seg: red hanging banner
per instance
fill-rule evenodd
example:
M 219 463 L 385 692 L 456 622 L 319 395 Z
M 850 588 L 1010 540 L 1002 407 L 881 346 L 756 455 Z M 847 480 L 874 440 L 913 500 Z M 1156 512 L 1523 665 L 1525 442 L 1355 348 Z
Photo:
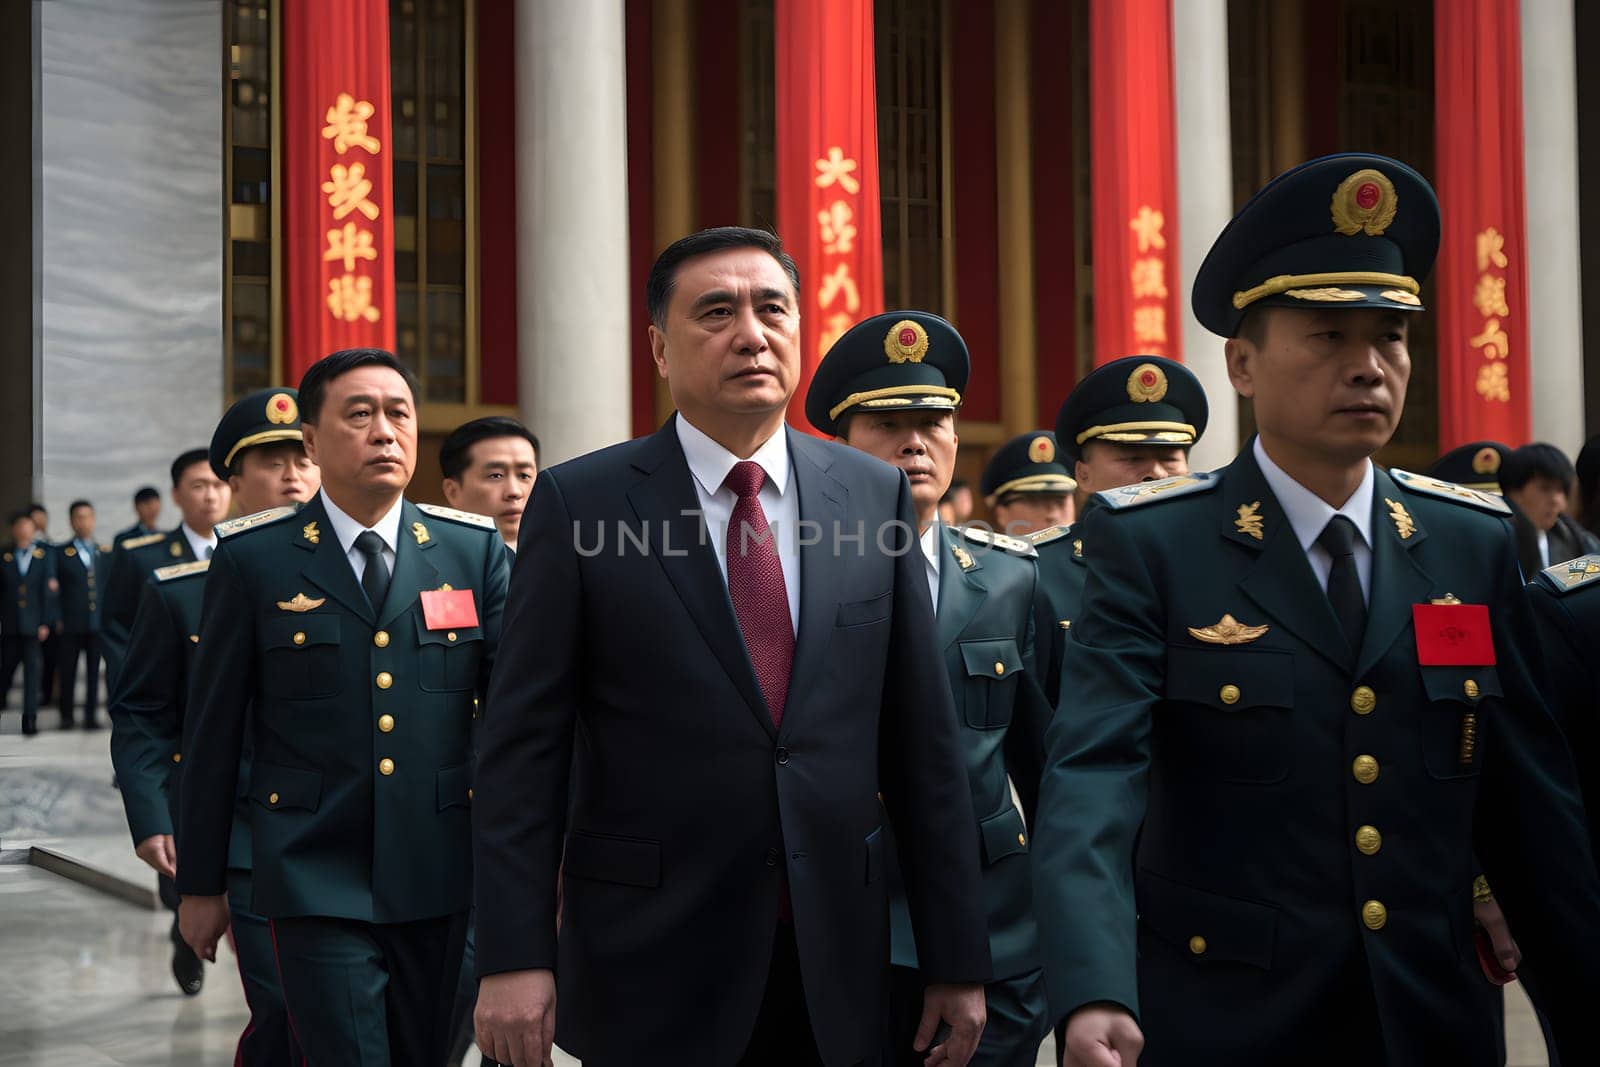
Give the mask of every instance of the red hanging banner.
M 1182 306 L 1179 280 L 1177 186 L 1174 120 L 1172 22 L 1169 0 L 1090 0 L 1089 18 L 1092 226 L 1096 366 L 1133 354 L 1153 354 L 1181 360 Z
M 793 427 L 816 433 L 804 416 L 804 398 L 816 365 L 834 341 L 854 323 L 884 310 L 875 94 L 873 10 L 872 0 L 775 0 L 777 221 L 779 232 L 801 271 L 802 373 L 788 413 Z
M 392 189 L 390 150 L 390 64 L 388 0 L 285 0 L 282 12 L 282 104 L 286 377 L 296 383 L 306 368 L 330 352 L 351 347 L 395 348 Z
M 1509 0 L 1457 0 L 1435 4 L 1436 174 L 1443 226 L 1433 302 L 1438 324 L 1439 404 L 1439 447 L 1442 452 L 1472 440 L 1490 439 L 1516 446 L 1529 440 L 1531 420 L 1529 369 L 1519 3 Z

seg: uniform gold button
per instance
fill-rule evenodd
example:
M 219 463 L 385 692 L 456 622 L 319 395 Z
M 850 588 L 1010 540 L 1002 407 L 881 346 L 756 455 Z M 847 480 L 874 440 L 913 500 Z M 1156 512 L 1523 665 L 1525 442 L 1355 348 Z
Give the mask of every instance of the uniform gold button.
M 1477 682 L 1473 679 L 1468 678 L 1463 682 L 1463 690 L 1466 696 L 1470 698 L 1477 698 L 1480 694 L 1480 688 Z
M 182 757 L 181 753 L 175 752 L 172 757 L 172 762 L 177 763 L 181 763 Z
M 395 722 L 394 718 L 390 715 L 384 713 L 377 721 L 378 729 L 382 732 L 390 732 L 394 729 Z
M 276 791 L 269 794 L 268 801 L 270 805 L 276 805 L 279 801 L 279 795 Z
M 1362 784 L 1371 784 L 1379 777 L 1379 765 L 1377 760 L 1369 755 L 1360 755 L 1353 760 L 1352 771 L 1355 780 Z
M 1237 703 L 1241 696 L 1241 691 L 1236 685 L 1230 684 L 1225 684 L 1219 691 L 1219 697 L 1223 703 L 1230 705 Z
M 474 797 L 474 793 L 473 789 L 469 787 L 467 795 L 470 802 Z
M 1059 621 L 1060 628 L 1064 631 L 1069 630 L 1071 625 L 1071 620 L 1064 620 Z
M 1202 955 L 1207 951 L 1208 945 L 1206 939 L 1198 934 L 1190 938 L 1188 944 L 1189 949 L 1192 954 L 1197 956 Z
M 1376 828 L 1370 825 L 1363 825 L 1358 828 L 1355 835 L 1355 843 L 1357 848 L 1362 854 L 1370 856 L 1379 852 L 1382 844 L 1382 836 Z
M 380 672 L 376 677 L 376 683 L 378 688 L 386 690 L 392 686 L 393 682 L 393 676 L 388 672 Z
M 304 632 L 297 632 L 293 634 L 292 640 L 294 644 L 298 646 L 304 644 L 306 640 L 306 636 Z
M 1367 928 L 1374 931 L 1380 930 L 1387 924 L 1387 909 L 1382 903 L 1376 900 L 1369 900 L 1362 907 L 1362 919 Z
M 374 634 L 373 641 L 374 645 L 379 648 L 383 648 L 387 647 L 390 641 L 390 636 L 387 631 L 379 630 Z
M 389 758 L 385 758 L 380 761 L 379 766 L 380 773 L 386 776 L 390 775 L 394 772 L 395 766 L 394 761 Z
M 199 643 L 199 638 L 198 634 L 189 634 L 189 640 L 193 643 Z
M 1005 669 L 1003 662 L 997 661 L 994 666 L 994 671 L 997 676 L 1003 676 Z
M 447 641 L 451 642 L 455 642 L 458 636 L 456 632 L 448 632 L 446 636 L 447 636 Z
M 1350 700 L 1350 707 L 1358 715 L 1368 715 L 1374 710 L 1376 703 L 1376 696 L 1374 690 L 1367 686 L 1359 686 L 1353 693 Z
M 1019 833 L 1017 838 L 1019 845 L 1026 845 L 1026 839 L 1025 834 Z

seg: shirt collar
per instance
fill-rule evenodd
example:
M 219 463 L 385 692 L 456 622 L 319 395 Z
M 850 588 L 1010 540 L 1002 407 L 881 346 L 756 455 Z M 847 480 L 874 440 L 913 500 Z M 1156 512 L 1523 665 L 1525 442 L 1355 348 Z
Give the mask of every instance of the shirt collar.
M 206 558 L 203 548 L 214 548 L 218 542 L 214 529 L 209 537 L 202 537 L 185 523 L 180 523 L 180 530 L 184 538 L 189 544 L 196 559 Z
M 721 490 L 728 474 L 740 460 L 720 444 L 693 425 L 679 411 L 675 419 L 676 429 L 688 466 L 703 492 L 710 496 Z M 768 480 L 780 497 L 786 492 L 790 471 L 786 432 L 782 426 L 749 458 L 761 466 Z
M 331 525 L 343 551 L 348 554 L 351 550 L 357 537 L 368 528 L 363 526 L 336 505 L 322 488 L 318 491 Z M 379 535 L 389 552 L 396 552 L 404 497 L 397 498 L 392 508 L 369 529 Z
M 940 568 L 940 550 L 942 542 L 942 522 L 934 521 L 919 536 L 921 548 L 926 560 L 933 570 L 937 574 Z
M 1372 546 L 1371 519 L 1375 480 L 1373 465 L 1369 459 L 1361 482 L 1342 507 L 1336 509 L 1299 483 L 1272 460 L 1257 437 L 1253 444 L 1253 453 L 1264 477 L 1283 510 L 1303 550 L 1308 550 L 1315 543 L 1330 519 L 1336 515 L 1344 515 L 1354 524 L 1364 544 Z

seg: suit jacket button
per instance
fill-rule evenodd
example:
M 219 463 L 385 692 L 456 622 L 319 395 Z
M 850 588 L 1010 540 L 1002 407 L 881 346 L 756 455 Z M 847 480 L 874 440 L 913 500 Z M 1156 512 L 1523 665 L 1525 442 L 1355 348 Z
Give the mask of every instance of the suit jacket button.
M 788 751 L 785 747 L 779 746 L 776 751 L 776 762 L 780 765 L 786 765 L 789 761 L 789 755 Z
M 379 770 L 382 775 L 388 776 L 393 774 L 395 767 L 394 761 L 389 758 L 383 758 L 379 764 Z
M 1373 931 L 1381 930 L 1387 924 L 1387 911 L 1385 905 L 1376 900 L 1369 900 L 1364 905 L 1362 911 L 1362 919 L 1367 928 Z
M 395 721 L 393 717 L 389 714 L 385 714 L 380 716 L 377 722 L 378 729 L 382 732 L 390 732 L 394 729 Z
M 373 641 L 374 645 L 379 648 L 387 647 L 390 641 L 390 636 L 387 631 L 379 630 L 374 634 Z
M 780 858 L 779 851 L 775 848 L 769 848 L 766 855 L 766 865 L 770 868 L 775 868 L 779 865 Z
M 378 688 L 386 690 L 392 686 L 393 682 L 392 675 L 388 672 L 380 672 L 376 677 L 376 684 Z
M 1351 696 L 1350 705 L 1355 714 L 1364 715 L 1370 714 L 1376 707 L 1376 695 L 1374 690 L 1370 687 L 1364 685 L 1356 688 Z
M 1241 692 L 1239 687 L 1230 683 L 1222 686 L 1219 691 L 1219 697 L 1224 704 L 1232 705 L 1238 702 L 1241 696 Z

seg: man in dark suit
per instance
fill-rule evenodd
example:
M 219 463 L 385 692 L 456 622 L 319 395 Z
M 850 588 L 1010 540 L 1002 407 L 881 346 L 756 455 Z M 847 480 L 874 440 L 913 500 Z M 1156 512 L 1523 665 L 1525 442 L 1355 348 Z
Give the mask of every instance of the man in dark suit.
M 40 705 L 53 706 L 58 704 L 56 681 L 59 668 L 60 640 L 55 627 L 41 644 Z M 43 548 L 54 556 L 60 547 L 52 542 L 49 530 L 49 517 L 47 508 L 40 502 L 29 504 L 29 513 L 35 525 L 35 546 Z M 71 729 L 70 718 L 63 716 L 60 725 L 62 729 Z M 52 558 L 52 578 L 56 577 L 57 568 Z M 52 587 L 52 592 L 59 591 L 56 587 Z
M 9 691 L 18 665 L 23 667 L 22 714 L 22 733 L 29 736 L 36 735 L 42 670 L 42 644 L 55 623 L 58 608 L 53 555 L 37 540 L 35 523 L 28 511 L 19 511 L 10 516 L 11 544 L 0 556 L 0 702 Z
M 1576 477 L 1571 461 L 1559 448 L 1545 443 L 1531 443 L 1510 451 L 1499 471 L 1498 478 L 1502 492 L 1513 508 L 1519 563 L 1530 582 L 1544 569 L 1585 554 L 1600 552 L 1600 540 L 1565 513 Z
M 880 796 L 895 824 L 927 993 L 923 1045 L 943 1018 L 953 1029 L 928 1062 L 965 1064 L 980 1036 L 989 959 L 972 810 L 948 684 L 938 660 L 932 609 L 907 477 L 861 452 L 785 429 L 782 418 L 799 376 L 798 272 L 771 233 L 724 227 L 681 239 L 658 257 L 647 288 L 653 356 L 679 411 L 658 433 L 542 471 L 526 514 L 507 618 L 510 668 L 496 672 L 484 721 L 474 833 L 478 869 L 479 1047 L 517 1067 L 545 1063 L 553 1037 L 588 1064 L 853 1064 L 877 1055 L 889 938 Z M 557 939 L 556 882 L 564 846 L 564 913 Z
M 120 547 L 124 541 L 160 532 L 157 522 L 161 508 L 161 499 L 159 491 L 155 487 L 146 485 L 134 492 L 133 503 L 137 518 L 135 523 L 117 533 L 113 541 L 113 547 Z
M 75 719 L 75 683 L 79 659 L 85 660 L 85 693 L 83 727 L 91 730 L 99 728 L 98 713 L 102 652 L 100 645 L 101 602 L 108 576 L 113 547 L 97 543 L 95 537 L 95 509 L 88 500 L 76 500 L 69 506 L 69 520 L 74 534 L 71 540 L 56 547 L 55 570 L 59 588 L 60 691 L 61 729 L 72 729 Z
M 1253 402 L 1259 434 L 1228 468 L 1107 491 L 1085 520 L 1089 577 L 1063 666 L 1075 689 L 1052 721 L 1036 838 L 1036 891 L 1053 1012 L 1065 1018 L 1068 1065 L 1301 1064 L 1441 1064 L 1487 1067 L 1498 1062 L 1474 941 L 1471 884 L 1483 871 L 1520 942 L 1551 979 L 1547 1009 L 1566 1061 L 1597 1062 L 1591 993 L 1600 986 L 1600 894 L 1569 753 L 1536 688 L 1519 642 L 1532 625 L 1500 498 L 1370 462 L 1400 422 L 1411 365 L 1406 333 L 1439 241 L 1438 200 L 1418 172 L 1390 158 L 1348 153 L 1313 161 L 1280 176 L 1247 204 L 1217 239 L 1196 277 L 1193 311 L 1225 344 L 1230 381 Z
M 229 924 L 229 849 L 246 735 L 250 743 L 251 910 L 270 921 L 285 1004 L 301 1047 L 311 1065 L 369 1062 L 437 1067 L 443 1060 L 471 890 L 472 723 L 498 641 L 507 570 L 506 553 L 490 519 L 405 500 L 417 454 L 416 380 L 388 351 L 356 349 L 333 353 L 308 369 L 298 388 L 305 450 L 321 469 L 322 491 L 296 513 L 279 508 L 247 519 L 222 542 L 206 577 L 203 614 L 185 718 L 177 874 L 182 934 L 208 960 Z M 278 416 L 292 420 L 292 402 Z

